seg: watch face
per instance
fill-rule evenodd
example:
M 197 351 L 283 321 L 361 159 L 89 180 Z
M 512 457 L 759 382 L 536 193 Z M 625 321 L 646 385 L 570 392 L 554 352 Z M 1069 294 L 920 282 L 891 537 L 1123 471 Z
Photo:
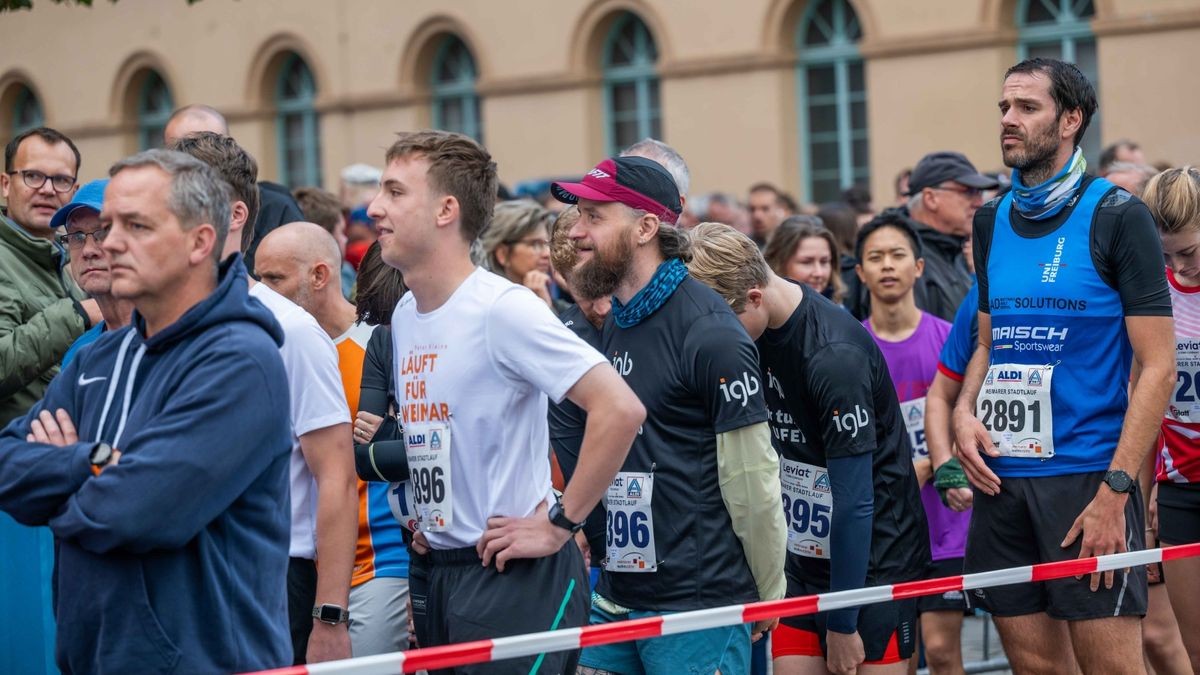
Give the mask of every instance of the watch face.
M 1132 478 L 1123 472 L 1114 472 L 1108 475 L 1108 483 L 1113 489 L 1119 492 L 1124 492 L 1128 490 L 1132 484 Z
M 320 620 L 327 623 L 337 623 L 343 620 L 343 610 L 335 605 L 327 605 L 329 604 L 320 606 L 320 614 L 318 618 Z

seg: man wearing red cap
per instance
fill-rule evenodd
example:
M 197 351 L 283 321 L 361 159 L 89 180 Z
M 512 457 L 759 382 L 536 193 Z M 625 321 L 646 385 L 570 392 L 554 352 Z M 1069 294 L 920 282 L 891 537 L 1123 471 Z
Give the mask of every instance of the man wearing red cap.
M 657 163 L 637 156 L 603 160 L 578 183 L 554 183 L 551 191 L 558 200 L 579 205 L 581 217 L 570 233 L 580 259 L 571 279 L 583 297 L 613 296 L 612 311 L 601 332 L 602 351 L 646 406 L 647 417 L 624 464 L 606 493 L 607 553 L 590 620 L 595 624 L 784 596 L 785 530 L 777 453 L 772 449 L 755 348 L 729 307 L 714 291 L 689 277 L 682 258 L 688 247 L 686 235 L 673 226 L 682 211 L 678 189 L 670 174 Z M 580 660 L 582 673 L 749 672 L 751 625 L 742 625 L 585 649 Z

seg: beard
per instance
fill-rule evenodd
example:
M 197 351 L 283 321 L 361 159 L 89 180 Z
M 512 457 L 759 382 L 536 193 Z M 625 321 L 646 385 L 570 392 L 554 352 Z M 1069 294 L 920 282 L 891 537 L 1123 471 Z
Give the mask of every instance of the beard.
M 579 298 L 594 299 L 610 296 L 621 282 L 628 276 L 633 264 L 633 246 L 629 238 L 632 227 L 620 233 L 608 251 L 600 247 L 594 248 L 591 259 L 579 265 L 572 271 L 570 281 Z
M 1002 150 L 1004 165 L 1019 170 L 1022 174 L 1035 176 L 1043 174 L 1048 167 L 1052 173 L 1058 148 L 1058 119 L 1032 135 L 1019 134 L 1023 145 Z M 1006 130 L 1001 135 L 1019 133 Z M 1048 173 L 1042 178 L 1049 178 Z M 1032 185 L 1037 183 L 1026 183 Z

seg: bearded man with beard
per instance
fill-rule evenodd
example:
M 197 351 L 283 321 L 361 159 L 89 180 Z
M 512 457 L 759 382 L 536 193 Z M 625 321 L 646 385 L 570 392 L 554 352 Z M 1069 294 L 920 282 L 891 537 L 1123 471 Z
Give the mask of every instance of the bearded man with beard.
M 603 160 L 578 183 L 554 183 L 551 191 L 558 200 L 579 206 L 580 217 L 570 231 L 579 259 L 570 276 L 575 292 L 586 298 L 613 296 L 612 309 L 601 331 L 601 350 L 644 404 L 648 415 L 606 497 L 606 556 L 592 606 L 591 623 L 598 624 L 729 604 L 783 598 L 786 587 L 783 568 L 786 537 L 777 452 L 772 448 L 755 347 L 722 297 L 687 274 L 688 237 L 674 226 L 682 210 L 678 189 L 670 174 L 656 162 L 635 156 Z M 579 673 L 749 672 L 751 641 L 776 623 L 769 621 L 584 649 Z
M 1021 62 L 1007 71 L 1000 101 L 1001 147 L 1005 164 L 1013 168 L 1011 192 L 979 208 L 974 218 L 974 253 L 979 292 L 979 344 L 967 369 L 952 418 L 959 459 L 976 493 L 964 560 L 966 573 L 1134 550 L 1144 547 L 1142 500 L 1135 478 L 1154 442 L 1175 381 L 1173 329 L 1170 298 L 1152 216 L 1142 201 L 1102 178 L 1090 176 L 1078 144 L 1097 108 L 1095 90 L 1074 64 L 1041 58 Z M 1075 669 L 1062 645 L 1070 644 L 1082 672 L 1144 672 L 1140 623 L 1148 604 L 1145 566 L 1090 576 L 972 591 L 967 600 L 992 612 L 1014 672 L 1068 672 Z M 1193 400 L 1185 387 L 1176 393 L 1178 400 Z M 1127 395 L 1132 362 L 1137 364 Z

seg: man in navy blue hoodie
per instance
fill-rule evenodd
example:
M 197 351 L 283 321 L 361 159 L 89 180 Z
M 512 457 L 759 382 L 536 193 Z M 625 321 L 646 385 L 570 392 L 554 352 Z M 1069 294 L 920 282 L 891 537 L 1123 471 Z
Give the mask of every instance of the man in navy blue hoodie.
M 131 326 L 106 333 L 81 354 L 52 382 L 42 402 L 0 432 L 0 508 L 27 525 L 49 525 L 59 543 L 56 597 L 58 627 L 57 662 L 63 673 L 241 672 L 290 664 L 285 582 L 288 557 L 288 460 L 291 446 L 286 378 L 278 350 L 283 334 L 267 309 L 248 297 L 246 271 L 239 256 L 218 264 L 230 218 L 228 188 L 208 165 L 180 153 L 153 149 L 115 164 L 101 214 L 103 247 L 110 260 L 114 296 L 132 300 L 136 309 Z

